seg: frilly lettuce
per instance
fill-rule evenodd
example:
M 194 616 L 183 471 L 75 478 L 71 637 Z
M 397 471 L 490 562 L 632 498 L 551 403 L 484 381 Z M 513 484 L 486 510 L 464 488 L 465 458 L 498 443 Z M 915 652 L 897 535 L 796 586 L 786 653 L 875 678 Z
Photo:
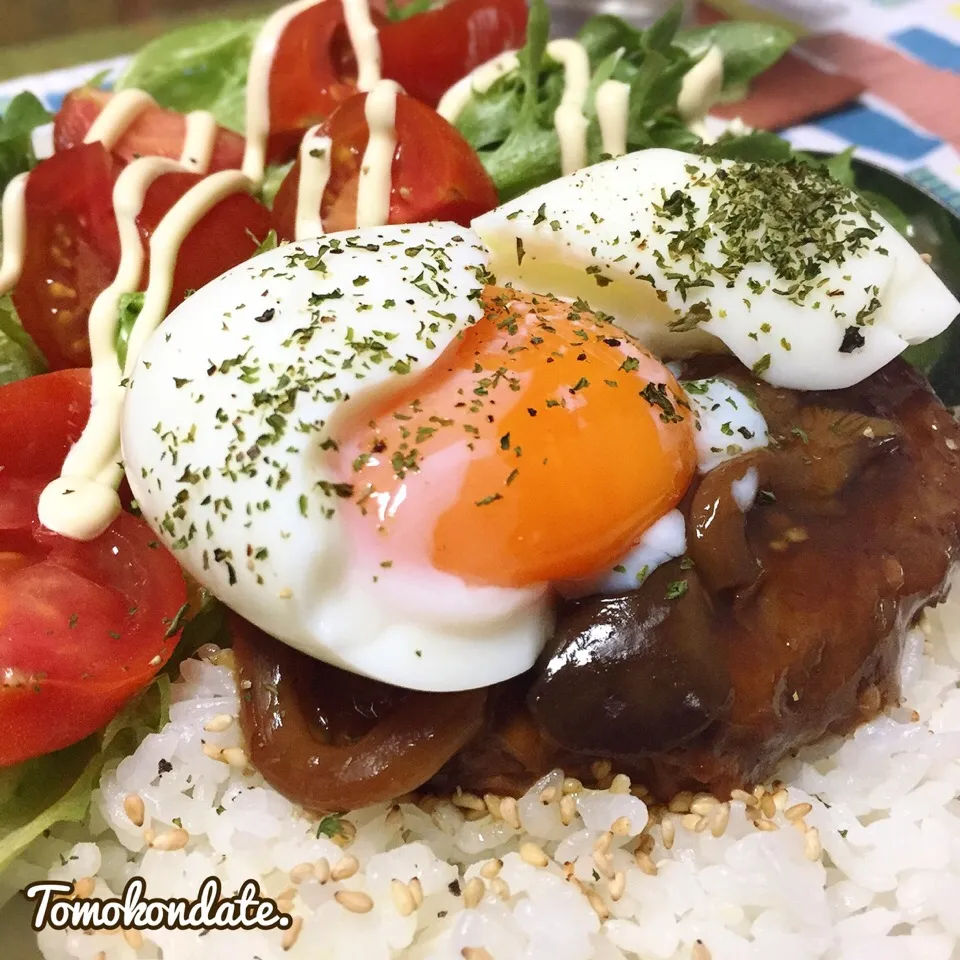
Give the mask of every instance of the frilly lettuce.
M 577 36 L 589 54 L 592 76 L 585 110 L 588 120 L 588 159 L 592 164 L 602 157 L 601 138 L 594 105 L 596 89 L 608 78 L 630 85 L 627 145 L 629 150 L 658 146 L 694 151 L 702 145 L 699 137 L 685 127 L 675 108 L 683 77 L 714 43 L 725 53 L 727 78 L 732 86 L 741 86 L 778 59 L 793 43 L 793 35 L 772 25 L 725 22 L 689 31 L 680 30 L 681 9 L 678 5 L 647 30 L 638 30 L 616 16 L 604 15 L 592 17 Z M 531 8 L 525 48 L 520 53 L 520 69 L 498 79 L 485 93 L 474 93 L 456 120 L 456 126 L 478 153 L 497 186 L 503 201 L 560 176 L 560 149 L 552 119 L 563 92 L 563 68 L 545 56 L 550 17 L 542 0 L 536 0 Z
M 184 112 L 199 109 L 210 110 L 221 125 L 242 133 L 244 128 L 246 85 L 249 59 L 255 39 L 263 23 L 262 19 L 247 20 L 221 20 L 185 27 L 164 35 L 147 44 L 133 59 L 118 81 L 116 89 L 139 88 L 151 94 L 162 106 Z
M 26 91 L 19 94 L 10 101 L 0 121 L 0 193 L 14 176 L 31 169 L 36 163 L 31 136 L 34 129 L 51 121 L 52 116 L 34 94 Z

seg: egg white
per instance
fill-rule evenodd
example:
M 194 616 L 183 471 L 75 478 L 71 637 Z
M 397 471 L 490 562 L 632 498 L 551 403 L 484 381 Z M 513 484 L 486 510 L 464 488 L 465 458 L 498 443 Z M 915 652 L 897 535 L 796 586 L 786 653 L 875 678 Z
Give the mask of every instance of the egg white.
M 479 299 L 489 258 L 475 234 L 452 223 L 359 230 L 280 247 L 231 270 L 187 299 L 149 341 L 134 372 L 124 413 L 122 443 L 127 475 L 143 514 L 187 571 L 235 611 L 286 643 L 337 666 L 404 687 L 429 690 L 467 689 L 500 682 L 529 668 L 552 628 L 546 589 L 474 588 L 438 571 L 405 571 L 402 564 L 382 568 L 380 558 L 359 554 L 347 533 L 342 512 L 358 508 L 333 485 L 338 425 L 355 406 L 402 386 L 431 364 L 457 336 L 483 314 Z
M 730 381 L 721 377 L 681 382 L 695 417 L 696 430 L 694 436 L 698 461 L 698 470 L 702 474 L 739 455 L 768 445 L 768 429 L 765 419 L 753 400 Z
M 857 252 L 825 264 L 815 282 L 823 284 L 801 304 L 775 291 L 787 286 L 769 262 L 749 263 L 730 283 L 717 276 L 713 286 L 696 286 L 684 291 L 676 276 L 696 278 L 689 259 L 673 257 L 667 246 L 677 230 L 688 226 L 685 216 L 664 218 L 657 210 L 677 190 L 692 201 L 692 227 L 710 226 L 703 254 L 703 262 L 722 263 L 721 243 L 728 234 L 709 220 L 710 202 L 718 171 L 730 171 L 733 163 L 712 161 L 667 149 L 649 149 L 598 164 L 542 186 L 476 219 L 472 226 L 491 250 L 491 265 L 500 282 L 586 301 L 591 307 L 612 314 L 614 321 L 665 358 L 729 350 L 771 384 L 799 389 L 834 389 L 856 384 L 912 345 L 939 334 L 960 312 L 959 303 L 904 238 L 878 215 L 879 231 Z M 863 214 L 843 211 L 831 221 L 836 239 L 869 227 Z M 689 330 L 672 329 L 696 301 L 708 305 L 710 318 Z M 864 346 L 842 353 L 844 333 L 859 317 L 869 317 L 862 327 Z

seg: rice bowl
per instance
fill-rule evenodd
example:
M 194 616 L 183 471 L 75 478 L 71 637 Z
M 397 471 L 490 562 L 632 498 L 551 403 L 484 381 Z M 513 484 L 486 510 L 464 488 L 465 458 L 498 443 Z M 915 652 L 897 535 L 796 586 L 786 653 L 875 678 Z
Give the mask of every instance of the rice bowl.
M 407 958 L 419 960 L 682 958 L 730 960 L 776 955 L 793 960 L 950 960 L 960 936 L 960 685 L 960 604 L 955 595 L 910 633 L 902 664 L 903 705 L 859 728 L 851 738 L 806 750 L 782 766 L 777 783 L 736 799 L 680 795 L 668 807 L 646 807 L 642 791 L 611 769 L 594 785 L 565 781 L 560 770 L 541 780 L 513 806 L 491 796 L 428 797 L 351 812 L 328 838 L 331 825 L 303 815 L 229 751 L 243 749 L 235 717 L 239 694 L 223 652 L 187 661 L 174 688 L 170 724 L 103 776 L 87 824 L 55 831 L 10 871 L 9 880 L 19 886 L 43 874 L 35 864 L 60 859 L 48 877 L 73 881 L 94 878 L 96 896 L 117 896 L 131 876 L 145 877 L 151 896 L 182 896 L 215 875 L 229 892 L 251 876 L 300 921 L 289 934 L 166 931 L 131 934 L 42 931 L 38 940 L 47 960 L 148 957 L 205 958 Z M 147 841 L 181 829 L 190 836 L 184 849 L 151 849 Z M 143 799 L 143 827 L 130 821 L 130 797 Z
M 729 23 L 684 30 L 679 6 L 645 32 L 609 16 L 591 19 L 577 39 L 551 40 L 544 0 L 466 0 L 386 15 L 366 0 L 297 0 L 263 20 L 192 28 L 147 46 L 110 91 L 93 83 L 70 92 L 54 118 L 25 92 L 2 118 L 23 125 L 3 191 L 0 307 L 0 902 L 35 910 L 26 939 L 48 960 L 761 960 L 960 960 L 960 596 L 949 593 L 960 556 L 960 428 L 952 408 L 959 300 L 891 200 L 858 187 L 848 155 L 821 162 L 770 134 L 732 129 L 711 143 L 702 122 L 710 105 L 777 61 L 794 39 L 775 25 Z M 30 133 L 53 118 L 53 154 L 38 160 Z M 155 922 L 122 911 L 128 898 L 148 900 Z M 253 902 L 260 920 L 233 921 L 236 902 Z

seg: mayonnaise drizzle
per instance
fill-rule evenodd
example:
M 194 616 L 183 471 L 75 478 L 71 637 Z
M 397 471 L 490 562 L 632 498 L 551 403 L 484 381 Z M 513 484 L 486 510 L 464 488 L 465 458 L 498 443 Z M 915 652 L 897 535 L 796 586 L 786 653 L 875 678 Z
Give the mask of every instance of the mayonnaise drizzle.
M 371 18 L 368 0 L 342 0 L 347 29 L 351 45 L 354 51 L 358 69 L 357 85 L 359 89 L 366 92 L 372 91 L 381 78 L 381 52 L 378 31 Z
M 356 217 L 357 228 L 382 225 L 388 221 L 390 203 L 392 162 L 396 146 L 395 120 L 398 85 L 390 80 L 380 80 L 366 97 L 365 114 L 369 130 L 368 144 L 363 156 L 359 178 Z
M 629 110 L 630 87 L 626 83 L 612 79 L 601 83 L 596 92 L 595 102 L 603 152 L 615 157 L 627 153 L 627 134 Z
M 279 9 L 266 20 L 254 43 L 249 63 L 247 85 L 245 125 L 246 142 L 242 170 L 252 180 L 259 182 L 263 179 L 266 165 L 266 148 L 270 125 L 270 74 L 281 36 L 291 21 L 301 13 L 316 5 L 324 0 L 298 0 Z
M 115 280 L 96 300 L 96 324 L 91 310 L 91 350 L 95 352 L 91 415 L 82 435 L 66 457 L 61 476 L 48 485 L 41 495 L 37 513 L 45 527 L 75 540 L 90 540 L 100 535 L 118 515 L 121 506 L 116 491 L 122 477 L 120 434 L 125 385 L 121 379 L 115 344 L 118 305 L 121 294 L 137 288 L 143 253 L 135 254 L 130 243 Z M 123 375 L 130 378 L 144 343 L 165 317 L 172 289 L 175 261 L 183 240 L 203 216 L 227 196 L 252 189 L 252 182 L 240 171 L 228 170 L 210 175 L 186 192 L 163 218 L 150 238 L 150 275 L 141 312 L 131 333 Z M 121 215 L 127 228 L 135 222 L 147 185 L 159 174 L 182 168 L 178 163 L 160 158 L 145 158 L 126 168 L 121 175 L 134 171 L 122 185 L 119 177 L 115 194 L 119 227 Z
M 141 113 L 150 107 L 157 105 L 155 100 L 146 92 L 136 89 L 127 89 L 115 94 L 98 115 L 84 137 L 84 143 L 102 142 L 106 149 L 111 150 L 119 141 Z
M 26 189 L 29 173 L 21 173 L 10 181 L 3 195 L 1 216 L 3 241 L 2 256 L 0 263 L 0 295 L 10 292 L 15 286 L 22 272 L 26 245 Z
M 186 117 L 184 142 L 180 159 L 181 164 L 190 172 L 203 173 L 209 168 L 216 142 L 218 131 L 217 119 L 208 111 L 199 110 L 188 113 Z
M 560 103 L 554 114 L 554 125 L 560 144 L 562 174 L 567 175 L 573 173 L 587 165 L 587 132 L 588 122 L 584 112 L 590 84 L 590 69 L 589 58 L 583 45 L 576 40 L 562 39 L 549 42 L 546 48 L 546 54 L 564 67 L 564 86 Z
M 564 86 L 560 103 L 554 114 L 554 125 L 560 144 L 562 173 L 566 175 L 586 166 L 588 120 L 585 114 L 590 84 L 590 67 L 588 54 L 580 41 L 561 39 L 549 42 L 545 53 L 564 67 Z M 703 118 L 718 98 L 723 85 L 723 53 L 714 44 L 684 77 L 677 105 L 679 115 L 698 133 Z M 599 84 L 594 99 L 603 152 L 616 157 L 627 152 L 630 89 L 628 84 L 611 79 Z M 448 89 L 436 109 L 448 122 L 455 123 L 474 93 L 483 94 L 501 77 L 519 69 L 518 53 L 510 51 L 502 54 L 481 65 Z
M 135 160 L 120 172 L 114 187 L 113 203 L 120 243 L 120 261 L 114 281 L 100 293 L 90 309 L 88 324 L 92 362 L 91 412 L 87 424 L 64 461 L 60 476 L 45 488 L 37 505 L 41 523 L 58 533 L 79 540 L 93 539 L 107 528 L 121 509 L 116 490 L 121 480 L 119 438 L 125 388 L 117 355 L 116 340 L 121 296 L 138 290 L 145 258 L 137 221 L 150 185 L 163 174 L 188 170 L 203 173 L 209 165 L 218 128 L 210 113 L 198 111 L 188 116 L 185 140 L 180 161 L 152 156 Z M 166 247 L 155 247 L 154 241 L 163 231 L 179 230 L 182 238 L 208 209 L 205 192 L 199 190 L 211 177 L 194 186 L 164 217 L 151 239 L 151 272 L 143 307 L 126 354 L 130 370 L 135 356 L 137 331 L 159 311 L 162 318 L 166 311 L 179 242 L 172 252 Z M 101 127 L 107 137 L 122 137 L 115 112 L 112 123 Z M 250 183 L 239 171 L 228 171 L 235 191 Z M 165 273 L 166 294 L 157 278 Z M 193 197 L 192 206 L 182 207 L 183 200 Z M 135 114 L 125 113 L 128 124 Z
M 447 90 L 437 106 L 437 112 L 449 122 L 453 124 L 465 108 L 474 92 L 482 94 L 488 91 L 499 78 L 513 72 L 519 68 L 519 59 L 516 51 L 508 51 L 498 55 L 482 64 Z
M 269 125 L 269 76 L 281 35 L 298 14 L 324 0 L 297 0 L 270 17 L 256 39 L 249 67 L 247 103 L 247 138 L 242 171 L 228 170 L 206 177 L 183 195 L 158 224 L 150 239 L 150 271 L 142 308 L 130 335 L 124 369 L 120 369 L 116 341 L 121 297 L 139 287 L 145 256 L 136 222 L 151 183 L 164 173 L 182 171 L 202 173 L 209 167 L 217 136 L 216 119 L 206 110 L 188 114 L 180 161 L 156 157 L 138 158 L 122 171 L 115 184 L 113 199 L 120 241 L 120 263 L 114 280 L 96 299 L 88 316 L 92 366 L 91 413 L 85 429 L 66 457 L 60 476 L 45 487 L 38 504 L 39 519 L 51 530 L 77 540 L 92 540 L 106 530 L 121 510 L 117 489 L 122 479 L 120 432 L 127 378 L 132 376 L 142 346 L 167 315 L 178 249 L 194 226 L 225 197 L 240 191 L 251 192 L 263 178 Z M 358 64 L 358 87 L 368 93 L 365 112 L 370 132 L 358 183 L 357 226 L 379 225 L 388 222 L 391 188 L 391 168 L 396 145 L 395 121 L 398 84 L 380 79 L 380 46 L 366 0 L 344 0 L 345 19 Z M 320 206 L 330 171 L 330 141 L 315 126 L 306 135 L 300 149 L 301 168 L 295 228 L 297 238 L 322 234 Z M 0 275 L 0 293 L 14 286 L 21 272 L 26 239 L 25 174 L 13 179 L 3 197 L 2 216 L 5 239 Z M 146 92 L 132 89 L 114 95 L 89 130 L 84 142 L 101 141 L 111 149 L 142 111 L 156 103 Z
M 178 200 L 156 228 L 150 239 L 150 274 L 143 307 L 130 337 L 124 373 L 128 377 L 132 375 L 139 354 L 148 338 L 164 319 L 172 290 L 174 269 L 178 252 L 185 238 L 201 219 L 226 197 L 239 192 L 251 192 L 255 185 L 238 170 L 226 170 L 212 174 L 198 183 Z
M 3 244 L 2 257 L 0 264 L 0 295 L 10 292 L 16 285 L 22 273 L 27 236 L 25 195 L 28 173 L 23 173 L 12 179 L 3 195 L 1 212 Z M 113 149 L 143 111 L 156 104 L 152 97 L 140 90 L 131 89 L 117 93 L 106 105 L 94 121 L 84 138 L 84 143 L 101 142 L 108 149 Z M 204 172 L 209 166 L 217 135 L 217 125 L 214 116 L 207 111 L 194 111 L 186 116 L 185 137 L 180 162 L 190 172 Z M 121 231 L 121 257 L 124 251 L 123 236 Z
M 295 218 L 295 240 L 319 237 L 324 231 L 320 212 L 324 192 L 330 175 L 331 163 L 330 159 L 331 141 L 329 137 L 319 135 L 320 125 L 309 128 L 302 141 L 299 150 L 300 171 Z
M 590 67 L 588 54 L 580 42 L 570 39 L 550 41 L 546 48 L 547 55 L 562 65 L 564 70 L 564 86 L 560 104 L 554 114 L 554 126 L 560 142 L 562 173 L 569 174 L 587 165 L 587 132 L 589 121 L 585 115 L 590 83 Z M 493 58 L 477 68 L 446 91 L 437 108 L 437 112 L 451 123 L 455 123 L 474 93 L 484 94 L 499 78 L 519 69 L 519 59 L 516 51 L 509 51 Z M 599 86 L 596 94 L 595 103 L 604 152 L 619 156 L 626 152 L 629 99 L 629 85 L 610 79 Z

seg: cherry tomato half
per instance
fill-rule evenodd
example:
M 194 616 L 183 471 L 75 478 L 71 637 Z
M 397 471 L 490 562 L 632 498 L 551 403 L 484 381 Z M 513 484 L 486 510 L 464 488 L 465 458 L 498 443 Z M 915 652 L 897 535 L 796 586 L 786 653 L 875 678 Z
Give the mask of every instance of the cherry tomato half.
M 26 191 L 26 252 L 21 276 L 13 293 L 14 303 L 23 325 L 45 355 L 51 370 L 90 365 L 87 321 L 89 310 L 98 293 L 112 281 L 119 263 L 119 238 L 112 205 L 112 191 L 118 164 L 99 142 L 58 153 L 40 163 L 28 176 Z
M 325 0 L 325 2 L 309 7 L 292 19 L 282 34 L 278 43 L 269 80 L 270 136 L 267 160 L 273 164 L 292 159 L 304 131 L 329 117 L 338 105 L 356 94 L 356 63 L 349 39 L 341 0 Z M 382 13 L 372 11 L 373 22 L 379 26 L 387 22 Z
M 124 513 L 96 540 L 86 543 L 71 541 L 42 528 L 35 516 L 38 497 L 45 484 L 58 474 L 66 451 L 83 429 L 89 410 L 90 376 L 87 370 L 67 370 L 30 378 L 0 388 L 0 730 L 0 766 L 6 766 L 65 747 L 90 735 L 107 723 L 129 698 L 145 686 L 169 658 L 177 644 L 170 627 L 188 595 L 177 561 L 156 540 L 144 521 Z
M 447 220 L 466 225 L 475 217 L 494 208 L 498 202 L 496 188 L 474 151 L 455 128 L 430 108 L 411 97 L 401 94 L 397 98 L 396 117 L 397 146 L 393 161 L 389 223 L 397 224 Z M 340 107 L 323 126 L 323 131 L 332 141 L 331 172 L 321 206 L 323 225 L 327 232 L 355 228 L 358 184 L 363 155 L 370 137 L 364 110 L 366 94 L 358 94 Z M 298 160 L 281 186 L 274 203 L 274 215 L 279 236 L 293 240 L 300 169 Z
M 454 0 L 435 9 L 386 26 L 380 32 L 383 75 L 400 83 L 407 93 L 434 107 L 452 85 L 478 66 L 502 52 L 522 47 L 525 42 L 528 11 L 525 0 Z
M 113 153 L 124 163 L 143 156 L 156 156 L 179 159 L 183 150 L 187 119 L 183 113 L 158 107 L 150 107 L 141 112 L 113 148 Z M 54 120 L 54 144 L 57 151 L 67 150 L 82 143 L 93 122 L 113 96 L 112 93 L 82 86 L 68 94 Z M 221 127 L 218 131 L 208 172 L 241 168 L 243 159 L 244 139 L 241 135 Z
M 119 240 L 112 200 L 113 185 L 120 165 L 98 142 L 65 150 L 41 162 L 31 173 L 26 188 L 27 243 L 24 267 L 12 297 L 22 322 L 43 352 L 52 370 L 90 365 L 87 328 L 90 308 L 99 293 L 113 281 L 119 262 Z M 201 218 L 185 239 L 179 251 L 169 309 L 175 307 L 189 290 L 194 290 L 251 256 L 273 225 L 269 211 L 253 197 L 241 192 L 227 197 Z M 146 253 L 141 290 L 148 280 L 149 238 L 165 214 L 185 192 L 203 179 L 199 174 L 175 173 L 162 175 L 148 188 L 138 222 Z

